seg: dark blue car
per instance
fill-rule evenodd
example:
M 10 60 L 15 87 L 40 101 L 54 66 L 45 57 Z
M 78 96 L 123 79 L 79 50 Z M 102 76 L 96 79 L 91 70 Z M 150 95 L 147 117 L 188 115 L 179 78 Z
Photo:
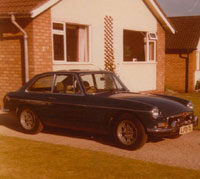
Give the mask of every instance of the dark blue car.
M 64 71 L 50 72 L 37 75 L 17 91 L 8 93 L 4 99 L 4 111 L 14 112 L 18 115 L 19 123 L 25 133 L 37 133 L 41 131 L 44 125 L 54 126 L 59 127 L 92 132 L 111 135 L 116 143 L 121 147 L 130 150 L 137 149 L 145 144 L 148 135 L 161 136 L 178 136 L 192 131 L 194 126 L 198 126 L 198 119 L 193 112 L 193 106 L 191 102 L 178 98 L 163 95 L 143 94 L 130 92 L 114 73 L 106 71 L 87 71 L 74 70 L 70 71 Z

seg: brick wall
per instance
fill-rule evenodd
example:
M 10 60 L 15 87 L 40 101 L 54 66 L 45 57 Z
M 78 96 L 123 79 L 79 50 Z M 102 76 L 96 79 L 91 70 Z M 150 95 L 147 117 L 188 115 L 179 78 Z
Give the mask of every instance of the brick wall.
M 166 62 L 165 67 L 166 65 L 165 85 L 166 89 L 176 90 L 177 91 L 184 92 L 185 88 L 185 60 L 181 58 L 180 58 L 178 54 L 166 54 Z
M 185 92 L 185 70 L 186 66 L 185 59 L 180 58 L 178 54 L 166 54 L 166 62 L 165 67 L 166 65 L 165 83 L 165 88 L 181 92 Z M 194 71 L 196 67 L 195 66 L 195 53 L 194 55 L 193 53 L 189 55 L 189 76 L 188 91 L 190 92 L 194 90 Z
M 2 107 L 2 103 L 3 97 L 8 91 L 12 91 L 18 89 L 22 84 L 22 67 L 21 69 L 22 63 L 22 59 L 21 48 L 23 40 L 22 38 L 22 34 L 17 32 L 14 27 L 11 23 L 10 19 L 8 20 L 1 20 L 0 23 L 0 107 Z
M 23 85 L 24 77 L 24 70 L 23 72 L 24 67 L 23 34 L 11 23 L 10 18 L 6 20 L 1 20 L 0 23 L 0 84 L 0 109 L 2 106 L 2 101 L 3 97 L 7 92 L 16 90 Z M 28 46 L 29 68 L 29 78 L 33 77 L 35 74 L 48 71 L 52 71 L 52 53 L 51 30 L 51 18 L 50 9 L 35 18 L 34 20 L 28 19 L 16 19 L 17 22 L 24 28 L 28 35 Z
M 52 52 L 51 31 L 51 12 L 52 11 L 48 10 L 37 17 L 26 26 L 25 29 L 28 35 L 28 40 L 29 70 L 29 74 L 30 78 L 34 76 L 36 74 L 43 72 L 52 71 Z
M 158 22 L 157 29 L 157 34 L 158 38 L 157 43 L 157 71 L 156 76 L 157 74 L 156 88 L 158 92 L 163 92 L 164 90 L 165 73 L 165 32 L 164 30 Z
M 190 92 L 194 91 L 195 87 L 194 80 L 195 82 L 195 77 L 196 63 L 196 51 L 194 51 L 190 54 L 189 59 L 189 83 L 188 88 L 189 92 Z

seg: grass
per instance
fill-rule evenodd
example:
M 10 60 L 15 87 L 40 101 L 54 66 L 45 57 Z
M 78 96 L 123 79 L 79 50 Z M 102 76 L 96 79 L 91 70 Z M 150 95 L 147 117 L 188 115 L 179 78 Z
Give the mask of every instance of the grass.
M 172 95 L 178 97 L 186 99 L 192 102 L 194 106 L 194 111 L 196 116 L 197 115 L 200 121 L 200 93 L 172 93 L 174 94 L 169 94 L 167 95 Z M 199 121 L 198 128 L 199 130 L 200 128 L 200 123 Z
M 8 137 L 0 135 L 0 179 L 19 179 L 23 178 L 34 179 L 60 179 L 71 178 L 76 179 L 81 178 L 88 179 L 86 178 L 99 179 L 130 178 L 143 178 L 147 179 L 154 178 L 152 179 L 163 178 L 180 178 L 184 179 L 200 178 L 200 171 L 162 165 L 125 158 L 107 154 L 102 152 L 98 152 L 74 148 L 66 146 L 45 143 L 20 139 L 13 137 Z

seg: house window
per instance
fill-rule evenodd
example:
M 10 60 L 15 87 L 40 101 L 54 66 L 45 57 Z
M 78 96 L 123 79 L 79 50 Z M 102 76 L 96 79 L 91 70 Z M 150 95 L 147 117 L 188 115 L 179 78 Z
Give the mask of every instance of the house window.
M 136 61 L 134 62 L 156 61 L 156 41 L 157 37 L 155 33 L 151 33 L 136 31 L 124 30 L 123 35 L 124 54 L 124 61 L 127 62 L 131 62 Z
M 87 62 L 89 61 L 89 57 L 88 53 L 89 49 L 88 36 L 88 26 L 84 25 L 77 25 L 65 23 L 53 23 L 53 45 L 54 61 L 61 62 Z
M 149 61 L 155 61 L 156 57 L 155 55 L 156 53 L 156 47 L 155 49 L 156 45 L 156 41 L 151 41 L 153 40 L 149 41 Z
M 63 62 L 64 58 L 64 36 L 59 34 L 53 34 L 53 38 L 54 46 L 53 44 L 54 50 L 53 48 L 54 52 L 54 60 L 57 61 L 62 60 Z
M 152 32 L 148 33 L 148 36 L 149 40 L 157 40 L 157 36 L 156 33 L 150 33 Z

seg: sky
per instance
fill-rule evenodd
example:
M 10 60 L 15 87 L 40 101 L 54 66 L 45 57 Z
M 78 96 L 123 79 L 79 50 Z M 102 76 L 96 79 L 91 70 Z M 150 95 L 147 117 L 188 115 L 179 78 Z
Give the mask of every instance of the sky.
M 157 1 L 162 9 L 163 9 L 166 15 L 170 17 L 179 16 L 194 16 L 199 15 L 200 17 L 200 0 L 157 0 Z

